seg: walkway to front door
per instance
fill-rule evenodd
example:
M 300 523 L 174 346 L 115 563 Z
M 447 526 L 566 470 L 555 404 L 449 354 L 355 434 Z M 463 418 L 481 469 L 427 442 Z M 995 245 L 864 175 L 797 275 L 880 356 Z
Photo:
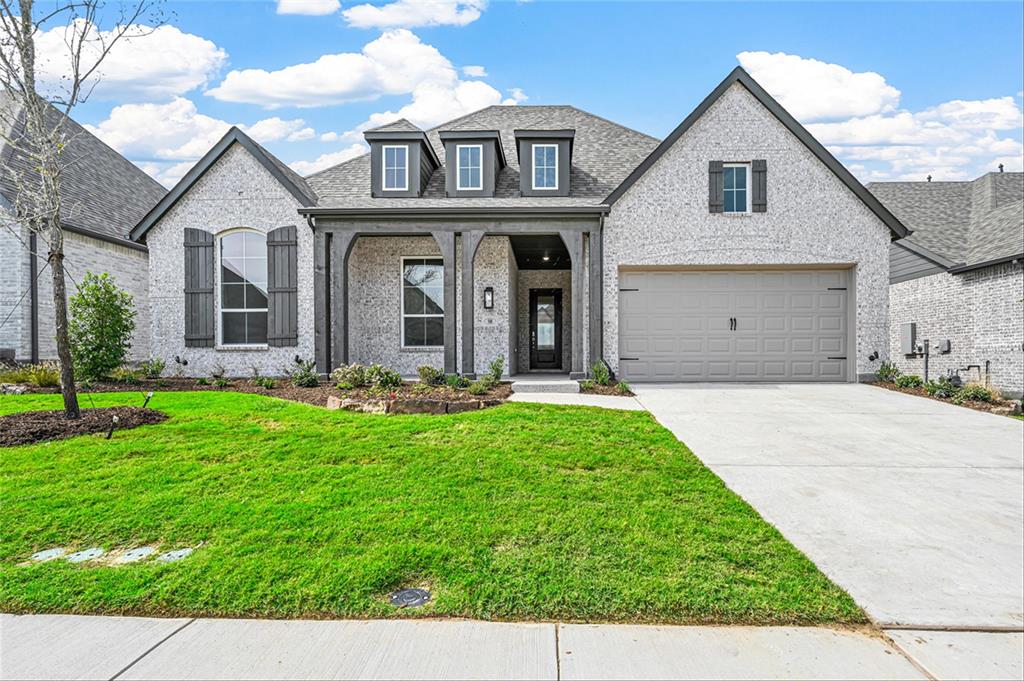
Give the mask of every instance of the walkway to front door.
M 530 289 L 529 302 L 530 337 L 530 370 L 562 370 L 562 289 Z

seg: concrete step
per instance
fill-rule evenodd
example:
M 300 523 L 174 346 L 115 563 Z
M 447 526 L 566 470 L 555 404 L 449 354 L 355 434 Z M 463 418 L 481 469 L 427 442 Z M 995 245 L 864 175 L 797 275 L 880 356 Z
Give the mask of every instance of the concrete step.
M 512 384 L 512 391 L 515 393 L 579 393 L 579 385 L 578 381 L 568 379 L 563 376 L 556 378 L 533 378 L 515 379 Z

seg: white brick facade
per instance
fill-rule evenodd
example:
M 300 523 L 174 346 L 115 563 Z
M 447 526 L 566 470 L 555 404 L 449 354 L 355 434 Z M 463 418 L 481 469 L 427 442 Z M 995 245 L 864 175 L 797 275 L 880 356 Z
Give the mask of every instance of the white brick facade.
M 929 378 L 945 375 L 949 370 L 958 371 L 965 380 L 984 380 L 985 365 L 989 362 L 989 385 L 1009 395 L 1020 396 L 1024 387 L 1024 271 L 1019 265 L 1005 264 L 956 275 L 943 273 L 890 285 L 890 354 L 894 363 L 905 373 L 923 376 L 923 357 L 907 357 L 900 353 L 900 324 L 916 322 L 918 342 L 931 340 L 932 353 L 929 357 Z M 943 340 L 950 340 L 952 350 L 947 354 L 938 353 L 936 345 Z M 969 364 L 981 368 L 967 371 Z
M 858 375 L 874 373 L 879 363 L 866 359 L 876 349 L 884 360 L 888 352 L 888 257 L 889 229 L 817 158 L 741 85 L 735 83 L 616 203 L 604 226 L 604 355 L 615 370 L 618 365 L 618 294 L 620 266 L 701 266 L 844 265 L 854 268 L 856 312 L 856 347 L 851 349 Z M 711 160 L 745 161 L 767 159 L 767 213 L 738 216 L 708 213 L 708 165 Z

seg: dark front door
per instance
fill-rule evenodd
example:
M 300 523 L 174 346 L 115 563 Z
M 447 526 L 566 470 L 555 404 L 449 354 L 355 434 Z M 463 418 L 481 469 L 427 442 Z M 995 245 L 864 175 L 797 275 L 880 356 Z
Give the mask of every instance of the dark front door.
M 562 369 L 562 289 L 531 289 L 529 298 L 530 312 L 530 369 Z

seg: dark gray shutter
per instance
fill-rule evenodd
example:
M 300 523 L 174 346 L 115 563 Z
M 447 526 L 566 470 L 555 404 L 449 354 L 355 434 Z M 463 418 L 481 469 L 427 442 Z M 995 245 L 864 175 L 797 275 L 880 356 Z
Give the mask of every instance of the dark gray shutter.
M 722 213 L 724 210 L 724 188 L 723 165 L 723 161 L 710 161 L 708 177 L 709 181 L 708 189 L 709 191 L 709 213 Z
M 752 195 L 752 212 L 757 213 L 762 213 L 766 212 L 766 201 L 767 197 L 766 188 L 766 160 L 753 160 L 751 169 L 752 171 L 751 185 Z
M 214 236 L 203 230 L 188 228 L 184 230 L 184 293 L 185 347 L 211 347 L 215 346 L 214 298 Z
M 298 346 L 297 302 L 297 226 L 285 226 L 270 231 L 267 236 L 268 278 L 268 328 L 267 341 L 269 346 Z

